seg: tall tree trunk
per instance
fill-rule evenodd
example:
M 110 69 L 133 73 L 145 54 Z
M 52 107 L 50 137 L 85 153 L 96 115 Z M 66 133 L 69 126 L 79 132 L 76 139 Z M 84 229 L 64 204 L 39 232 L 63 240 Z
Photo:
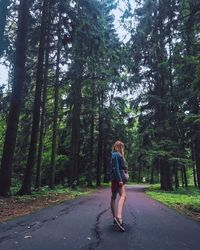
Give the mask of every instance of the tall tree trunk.
M 179 187 L 179 182 L 178 171 L 177 162 L 175 162 L 174 164 L 174 168 L 175 182 L 175 188 L 178 189 Z
M 169 165 L 168 161 L 166 160 L 168 159 L 163 158 L 161 159 L 160 160 L 160 170 L 161 186 L 161 190 L 163 190 L 168 191 L 173 190 L 171 176 Z
M 81 85 L 82 80 L 80 76 L 82 75 L 82 66 L 79 61 L 76 61 L 73 66 L 77 68 L 75 69 L 74 70 L 74 81 L 72 87 L 73 104 L 72 117 L 72 123 L 71 144 L 71 163 L 70 176 L 69 185 L 71 186 L 75 186 L 77 185 L 78 169 L 80 158 L 79 154 L 80 148 L 80 122 L 81 102 Z
M 101 185 L 101 172 L 102 166 L 103 150 L 103 113 L 102 115 L 103 109 L 103 95 L 101 92 L 99 95 L 99 128 L 98 145 L 97 162 L 96 180 L 96 185 L 99 186 Z
M 200 126 L 197 122 L 196 124 L 193 124 L 192 131 L 193 129 L 194 145 L 194 156 L 196 165 L 197 185 L 200 190 L 200 153 L 199 155 L 200 149 Z M 192 44 L 194 36 L 194 33 L 190 31 L 194 28 L 195 22 L 194 24 L 195 19 L 193 18 L 192 20 L 192 18 L 189 20 L 191 21 L 186 24 L 186 52 L 187 56 L 194 56 L 196 55 L 196 51 L 193 48 Z M 191 107 L 191 112 L 196 115 L 199 115 L 199 111 L 200 109 L 199 104 L 199 100 L 193 89 L 194 92 L 192 97 L 190 98 L 189 99 L 189 104 Z M 192 76 L 189 70 L 188 73 L 192 80 L 193 78 L 194 80 L 194 76 Z M 190 13 L 192 13 L 192 9 L 190 9 L 191 5 L 189 5 L 189 9 Z
M 194 144 L 192 140 L 191 145 L 191 153 L 193 164 L 192 163 L 193 167 L 193 174 L 194 186 L 197 187 L 197 180 L 196 175 L 195 162 L 194 164 L 195 160 L 194 149 Z
M 48 15 L 47 30 L 46 43 L 45 62 L 44 79 L 43 83 L 42 98 L 41 117 L 40 131 L 39 138 L 38 152 L 37 163 L 36 182 L 36 183 L 35 187 L 37 188 L 41 187 L 42 179 L 42 157 L 44 144 L 45 128 L 46 108 L 47 93 L 48 77 L 49 62 L 50 44 L 50 5 L 49 3 L 48 10 Z
M 0 0 L 0 57 L 3 53 L 4 47 L 5 47 L 4 34 L 6 22 L 6 18 L 8 13 L 8 7 L 10 3 L 10 0 Z M 21 9 L 22 5 L 20 2 L 20 7 Z
M 200 153 L 199 155 L 200 149 L 200 126 L 198 122 L 194 123 L 193 122 L 192 128 L 193 146 L 193 156 L 192 156 L 195 161 L 196 168 L 197 186 L 200 190 Z M 199 110 L 200 110 L 199 106 L 199 102 L 198 98 L 194 93 L 194 97 L 193 95 L 191 99 L 190 97 L 190 101 L 189 103 L 191 107 L 191 110 L 192 114 L 197 115 L 199 115 Z
M 150 184 L 154 184 L 154 174 L 155 166 L 153 165 L 151 169 L 151 175 L 150 180 Z
M 200 152 L 200 127 L 199 122 L 197 122 L 193 125 L 193 129 L 194 145 L 194 156 L 196 168 L 197 182 L 197 186 L 200 190 Z M 197 96 L 194 96 L 192 102 L 192 110 L 193 114 L 198 115 L 199 115 L 199 109 L 200 111 L 199 104 Z
M 182 166 L 183 171 L 183 175 L 184 179 L 185 187 L 188 187 L 188 182 L 187 178 L 186 169 L 185 165 Z
M 158 3 L 158 28 L 157 33 L 158 37 L 157 50 L 158 53 L 157 58 L 158 62 L 157 67 L 158 74 L 157 72 L 157 85 L 159 96 L 160 97 L 162 101 L 159 103 L 158 108 L 158 121 L 159 127 L 161 130 L 159 137 L 160 137 L 159 140 L 163 140 L 170 139 L 169 122 L 169 116 L 170 112 L 168 103 L 169 101 L 167 96 L 169 92 L 170 88 L 169 87 L 169 82 L 170 80 L 171 88 L 171 92 L 172 90 L 172 79 L 172 75 L 168 73 L 171 69 L 165 66 L 161 71 L 160 67 L 159 64 L 160 64 L 167 59 L 165 53 L 163 49 L 161 49 L 165 47 L 165 41 L 164 18 L 164 10 L 163 5 L 161 0 L 159 0 Z M 160 159 L 160 173 L 161 189 L 164 190 L 172 190 L 172 178 L 170 166 L 169 162 L 167 158 L 164 157 Z
M 179 151 L 180 157 L 183 157 L 185 149 L 184 138 L 184 133 L 182 133 L 180 142 L 179 147 Z M 184 182 L 185 187 L 188 187 L 188 181 L 187 179 L 186 168 L 184 164 L 180 163 L 182 171 Z
M 199 131 L 197 132 L 196 133 L 196 137 L 194 141 L 195 149 L 195 159 L 196 165 L 197 181 L 197 185 L 200 190 L 200 131 Z
M 140 156 L 139 158 L 139 162 L 138 169 L 139 167 L 138 172 L 138 176 L 137 183 L 140 183 L 141 179 L 142 163 L 141 158 Z
M 1 162 L 0 183 L 0 195 L 5 196 L 9 194 L 10 190 L 12 174 L 12 165 L 14 154 L 18 125 L 21 106 L 23 89 L 25 80 L 25 67 L 27 44 L 27 40 L 26 42 L 27 34 L 28 19 L 29 9 L 29 4 L 27 0 L 21 0 L 20 3 L 19 9 L 18 26 L 18 30 L 16 44 L 16 55 L 14 69 L 14 76 L 12 92 L 10 104 L 10 108 L 7 123 L 7 127 L 6 131 L 2 158 Z
M 57 134 L 58 120 L 59 102 L 59 77 L 60 69 L 59 65 L 60 61 L 61 45 L 60 46 L 61 40 L 61 27 L 60 29 L 61 23 L 61 13 L 59 13 L 58 32 L 58 38 L 57 53 L 56 72 L 56 76 L 54 90 L 54 108 L 53 123 L 52 142 L 51 162 L 51 174 L 50 187 L 53 188 L 54 188 L 55 184 L 55 167 L 56 161 L 55 163 L 56 158 L 57 144 Z
M 92 92 L 91 109 L 90 126 L 90 136 L 89 155 L 89 162 L 87 172 L 87 183 L 88 187 L 92 187 L 92 171 L 94 159 L 93 160 L 94 150 L 94 115 L 95 99 L 95 85 L 93 82 L 92 88 Z
M 182 187 L 185 187 L 184 177 L 182 165 L 181 168 L 181 177 Z
M 109 165 L 108 154 L 107 144 L 108 146 L 107 139 L 107 135 L 104 130 L 103 141 L 103 169 L 104 179 L 104 183 L 108 183 L 108 169 Z
M 132 181 L 135 182 L 136 176 L 136 168 L 137 162 L 135 161 L 132 166 L 131 168 L 132 172 L 131 177 L 132 177 Z
M 31 138 L 28 157 L 25 171 L 23 183 L 21 188 L 18 193 L 19 194 L 23 195 L 24 194 L 30 194 L 31 192 L 32 176 L 32 171 L 35 163 L 37 146 L 39 128 L 40 116 L 41 100 L 41 96 L 43 81 L 43 65 L 44 61 L 45 43 L 45 39 L 46 23 L 48 0 L 44 0 L 43 2 L 42 13 L 41 29 L 40 38 L 40 42 L 38 58 L 36 81 L 35 95 L 33 109 L 33 114 L 32 127 Z

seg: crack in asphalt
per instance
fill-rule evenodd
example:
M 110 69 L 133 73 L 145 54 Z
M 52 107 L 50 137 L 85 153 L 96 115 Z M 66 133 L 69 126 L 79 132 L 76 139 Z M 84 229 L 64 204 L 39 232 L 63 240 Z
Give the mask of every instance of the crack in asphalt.
M 109 210 L 111 208 L 108 208 L 104 210 L 98 214 L 96 218 L 96 222 L 94 230 L 95 232 L 95 236 L 97 240 L 96 244 L 96 248 L 98 247 L 102 239 L 101 236 L 101 232 L 99 227 L 100 221 L 101 216 Z
M 99 213 L 96 217 L 96 222 L 93 229 L 94 230 L 94 234 L 96 239 L 96 242 L 90 243 L 90 244 L 80 248 L 79 250 L 95 250 L 100 244 L 102 240 L 101 233 L 99 225 L 100 224 L 100 220 L 101 216 L 107 212 L 107 211 L 111 209 L 109 208 L 108 208 L 104 210 Z

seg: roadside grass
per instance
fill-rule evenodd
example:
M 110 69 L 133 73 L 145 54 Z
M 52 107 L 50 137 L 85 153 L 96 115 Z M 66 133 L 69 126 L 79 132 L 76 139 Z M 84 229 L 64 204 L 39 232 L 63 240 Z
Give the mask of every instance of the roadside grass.
M 37 197 L 35 198 L 45 195 L 52 195 L 67 194 L 71 196 L 72 197 L 76 197 L 82 195 L 86 195 L 90 193 L 90 192 L 95 189 L 79 186 L 78 186 L 74 188 L 59 186 L 57 186 L 53 189 L 51 189 L 47 186 L 46 186 L 34 191 L 33 191 L 31 195 L 26 195 L 28 196 Z
M 13 194 L 13 197 L 18 197 L 16 198 L 24 200 L 28 199 L 29 200 L 38 198 L 46 196 L 50 196 L 66 194 L 72 197 L 76 197 L 81 195 L 85 195 L 88 194 L 94 190 L 94 188 L 89 188 L 82 186 L 78 186 L 74 188 L 66 187 L 65 187 L 61 185 L 57 185 L 59 186 L 54 186 L 56 187 L 52 189 L 48 186 L 45 186 L 38 189 L 33 190 L 31 194 L 22 196 L 14 195 L 18 189 L 15 188 L 11 189 L 11 193 Z
M 168 191 L 163 191 L 159 189 L 159 184 L 154 184 L 156 185 L 150 185 L 146 192 L 149 196 L 165 204 L 170 207 L 174 208 L 193 217 L 195 219 L 200 220 L 200 190 L 199 190 L 193 186 L 190 186 L 187 188 L 180 187 L 178 190 Z
M 144 183 L 140 183 L 131 181 L 127 181 L 126 184 L 127 185 L 131 185 L 142 186 L 146 185 L 145 186 L 150 184 Z M 107 183 L 101 183 L 101 187 L 110 187 L 111 185 L 111 181 Z
M 131 181 L 130 179 L 126 184 L 129 185 L 143 186 L 146 185 L 144 186 L 149 186 L 149 184 L 145 182 L 139 182 L 141 183 Z

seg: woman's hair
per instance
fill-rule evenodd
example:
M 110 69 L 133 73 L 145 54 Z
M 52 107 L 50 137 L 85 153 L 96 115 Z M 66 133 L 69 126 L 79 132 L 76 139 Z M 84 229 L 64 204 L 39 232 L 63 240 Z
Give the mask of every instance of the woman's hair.
M 124 159 L 124 143 L 123 142 L 118 140 L 118 141 L 115 142 L 113 148 L 114 151 L 118 151 L 122 156 Z

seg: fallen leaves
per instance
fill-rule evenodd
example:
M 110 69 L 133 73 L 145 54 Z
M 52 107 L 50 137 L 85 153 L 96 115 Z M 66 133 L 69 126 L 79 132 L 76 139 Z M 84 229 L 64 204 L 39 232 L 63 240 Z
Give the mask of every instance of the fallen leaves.
M 7 220 L 18 216 L 25 215 L 29 214 L 47 206 L 60 203 L 66 200 L 68 200 L 72 198 L 73 197 L 65 193 L 61 194 L 57 194 L 45 195 L 35 198 L 37 197 L 28 197 L 28 199 L 24 198 L 25 197 L 16 196 L 5 198 L 0 197 L 0 222 L 4 222 Z
M 187 208 L 186 206 L 177 204 L 173 206 L 175 207 L 174 208 L 180 212 L 187 215 L 188 216 L 194 219 L 195 220 L 200 221 L 200 213 L 193 211 L 192 210 Z

